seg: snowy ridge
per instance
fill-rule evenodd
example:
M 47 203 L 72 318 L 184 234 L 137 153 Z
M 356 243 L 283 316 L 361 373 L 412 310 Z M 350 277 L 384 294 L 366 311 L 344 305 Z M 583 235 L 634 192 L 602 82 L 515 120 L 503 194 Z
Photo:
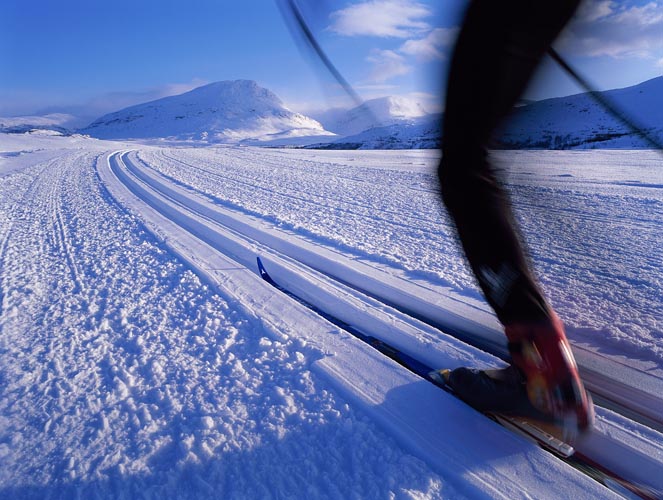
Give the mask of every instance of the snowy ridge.
M 519 108 L 514 112 L 505 132 L 500 139 L 501 146 L 508 149 L 568 149 L 611 148 L 626 149 L 649 148 L 648 144 L 610 114 L 587 93 L 567 97 L 550 99 L 538 102 Z M 663 137 L 663 77 L 659 77 L 628 88 L 601 92 L 603 96 L 625 113 L 639 125 L 661 141 Z
M 206 142 L 238 142 L 245 139 L 260 140 L 282 139 L 293 137 L 333 135 L 312 119 L 287 109 L 276 95 L 252 81 L 238 80 L 212 83 L 181 94 L 130 107 L 104 116 L 82 129 L 81 133 L 104 139 L 131 139 L 164 138 L 182 140 L 194 140 Z
M 51 131 L 59 135 L 70 135 L 73 123 L 77 120 L 71 115 L 60 113 L 54 113 L 40 116 L 0 117 L 0 133 L 9 133 L 14 134 L 35 131 Z
M 337 139 L 331 142 L 320 143 L 306 146 L 311 149 L 342 149 L 382 150 L 405 149 L 438 149 L 440 145 L 440 127 L 441 115 L 433 115 L 415 120 L 402 121 L 386 126 L 377 126 L 354 135 Z
M 505 125 L 504 129 L 497 138 L 494 147 L 502 149 L 649 149 L 650 145 L 609 113 L 587 93 L 544 100 L 516 108 Z M 342 133 L 345 137 L 311 146 L 322 149 L 407 149 L 440 148 L 441 116 L 429 115 L 412 120 L 399 120 L 387 121 L 363 130 L 350 129 L 351 133 Z M 663 142 L 663 77 L 659 77 L 628 88 L 601 92 L 603 96 L 649 134 Z

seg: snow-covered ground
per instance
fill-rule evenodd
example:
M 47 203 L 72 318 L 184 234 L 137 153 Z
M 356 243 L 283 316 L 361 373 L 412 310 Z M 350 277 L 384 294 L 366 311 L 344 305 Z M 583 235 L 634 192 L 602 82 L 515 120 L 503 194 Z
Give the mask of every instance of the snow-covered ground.
M 0 498 L 571 498 L 611 498 L 609 490 L 468 408 L 263 282 L 256 274 L 255 255 L 261 255 L 275 278 L 333 309 L 346 320 L 435 366 L 499 363 L 496 359 L 326 276 L 331 273 L 386 296 L 491 329 L 497 328 L 468 274 L 438 200 L 433 173 L 438 154 L 434 151 L 362 152 L 274 150 L 251 148 L 160 148 L 76 138 L 0 135 Z M 508 167 L 508 179 L 539 276 L 578 346 L 663 380 L 662 282 L 663 169 L 655 152 L 500 152 L 497 159 Z M 663 462 L 663 436 L 601 409 L 597 433 L 628 448 L 647 477 Z

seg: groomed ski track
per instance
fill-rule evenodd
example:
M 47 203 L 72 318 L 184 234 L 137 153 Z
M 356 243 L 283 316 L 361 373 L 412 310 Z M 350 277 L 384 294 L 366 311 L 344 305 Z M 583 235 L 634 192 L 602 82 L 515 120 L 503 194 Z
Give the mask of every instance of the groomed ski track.
M 549 454 L 491 422 L 438 389 L 401 368 L 267 285 L 257 276 L 256 255 L 261 257 L 273 278 L 309 302 L 431 366 L 498 365 L 498 359 L 440 331 L 436 326 L 445 324 L 451 333 L 472 331 L 499 349 L 500 341 L 495 324 L 488 314 L 468 303 L 450 303 L 426 289 L 314 243 L 296 238 L 256 217 L 225 208 L 153 171 L 131 151 L 120 151 L 100 157 L 97 167 L 101 178 L 115 199 L 141 217 L 152 232 L 191 266 L 204 281 L 235 296 L 263 320 L 279 331 L 293 332 L 329 354 L 312 366 L 347 396 L 361 402 L 378 421 L 414 453 L 439 470 L 462 470 L 463 481 L 479 495 L 495 498 L 539 498 L 584 497 L 609 498 L 612 493 Z M 576 446 L 579 452 L 634 483 L 648 488 L 654 496 L 663 493 L 663 480 L 657 473 L 663 465 L 663 449 L 659 434 L 608 410 L 598 409 L 597 432 Z M 600 386 L 605 368 L 586 352 L 578 356 Z M 641 408 L 631 408 L 636 415 L 654 414 L 661 400 L 640 400 Z M 640 384 L 648 398 L 652 394 L 648 384 Z M 468 433 L 467 428 L 477 428 L 477 433 Z

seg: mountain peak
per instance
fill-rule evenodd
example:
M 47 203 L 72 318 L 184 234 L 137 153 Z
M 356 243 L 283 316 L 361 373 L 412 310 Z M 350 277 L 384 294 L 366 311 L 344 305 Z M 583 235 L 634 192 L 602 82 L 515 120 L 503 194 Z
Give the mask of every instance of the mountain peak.
M 94 137 L 106 139 L 171 138 L 182 140 L 203 140 L 211 142 L 234 142 L 246 139 L 268 140 L 276 136 L 330 135 L 317 121 L 287 109 L 274 93 L 251 80 L 235 80 L 214 82 L 180 94 L 137 105 L 103 116 L 81 131 Z
M 211 83 L 192 90 L 184 94 L 207 95 L 221 99 L 227 99 L 234 96 L 244 99 L 250 97 L 268 101 L 276 105 L 282 106 L 282 101 L 273 93 L 269 90 L 260 86 L 254 80 L 232 80 L 230 81 L 220 81 Z

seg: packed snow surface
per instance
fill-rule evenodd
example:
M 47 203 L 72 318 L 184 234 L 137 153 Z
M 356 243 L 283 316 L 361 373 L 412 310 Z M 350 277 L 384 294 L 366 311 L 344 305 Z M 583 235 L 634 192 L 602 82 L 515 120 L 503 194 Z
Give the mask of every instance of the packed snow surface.
M 438 154 L 430 151 L 360 152 L 269 150 L 253 148 L 168 149 L 74 138 L 0 136 L 0 498 L 572 498 L 612 498 L 608 490 L 412 374 L 260 280 L 250 262 L 261 254 L 276 276 L 291 274 L 294 283 L 317 283 L 313 295 L 343 304 L 338 310 L 433 363 L 495 365 L 498 360 L 351 290 L 330 284 L 297 262 L 306 252 L 335 258 L 377 276 L 403 279 L 485 316 L 490 317 L 469 275 L 439 202 L 434 174 Z M 654 152 L 500 152 L 496 158 L 508 168 L 508 182 L 539 276 L 574 340 L 610 356 L 626 358 L 661 378 L 662 269 L 663 171 Z M 648 456 L 663 455 L 656 433 L 650 434 Z M 610 426 L 612 416 L 600 411 L 600 426 Z M 184 210 L 184 202 L 200 207 L 195 215 Z M 637 434 L 626 424 L 618 424 L 623 435 Z

